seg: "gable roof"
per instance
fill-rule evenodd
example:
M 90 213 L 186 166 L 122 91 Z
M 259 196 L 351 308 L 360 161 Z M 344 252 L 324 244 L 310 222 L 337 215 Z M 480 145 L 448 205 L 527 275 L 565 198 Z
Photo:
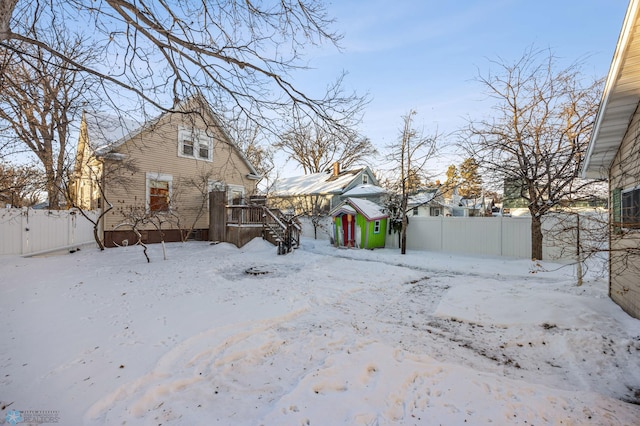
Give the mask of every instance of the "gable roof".
M 236 151 L 250 171 L 248 177 L 252 179 L 260 179 L 261 177 L 256 170 L 236 144 L 230 137 L 204 98 L 200 94 L 180 102 L 174 109 L 166 111 L 144 123 L 119 115 L 112 115 L 103 113 L 83 111 L 83 120 L 86 125 L 89 145 L 96 155 L 106 155 L 124 143 L 162 119 L 165 115 L 178 111 L 185 111 L 193 102 L 198 106 L 204 107 L 209 116 L 225 139 Z
M 385 213 L 379 205 L 366 199 L 348 198 L 330 212 L 330 215 L 335 217 L 341 214 L 354 214 L 354 210 L 364 216 L 369 221 L 383 219 L 389 216 Z
M 131 139 L 134 135 L 140 131 L 143 125 L 135 120 L 119 116 L 95 112 L 83 111 L 83 119 L 86 125 L 88 140 L 91 149 L 98 155 L 105 154 L 119 146 L 127 140 Z
M 357 197 L 372 196 L 381 195 L 386 193 L 385 189 L 379 186 L 370 184 L 362 184 L 354 187 L 348 190 L 341 195 L 344 197 Z
M 314 195 L 341 194 L 346 187 L 361 173 L 367 169 L 356 169 L 340 172 L 337 176 L 330 173 L 317 173 L 306 175 L 280 179 L 275 182 L 271 192 L 271 196 L 289 196 Z
M 588 146 L 582 171 L 582 176 L 588 178 L 598 178 L 607 177 L 613 160 L 618 151 L 629 125 L 630 120 L 640 100 L 640 33 L 639 10 L 640 0 L 631 0 L 626 13 L 606 82 L 592 135 Z
M 423 190 L 415 194 L 408 197 L 408 207 L 417 207 L 428 204 L 435 201 L 439 204 L 442 204 L 441 200 L 436 200 L 439 196 L 438 189 L 426 189 L 428 190 Z

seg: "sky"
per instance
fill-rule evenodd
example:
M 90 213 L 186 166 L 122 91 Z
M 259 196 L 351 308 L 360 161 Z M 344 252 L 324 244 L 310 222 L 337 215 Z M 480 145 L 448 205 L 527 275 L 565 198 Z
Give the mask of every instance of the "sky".
M 335 1 L 328 4 L 328 14 L 337 18 L 333 29 L 343 34 L 342 52 L 327 46 L 307 52 L 310 69 L 296 75 L 296 83 L 311 91 L 322 90 L 327 83 L 346 71 L 345 88 L 370 97 L 360 130 L 380 150 L 397 140 L 402 124 L 402 117 L 412 109 L 417 110 L 416 127 L 426 134 L 442 133 L 444 145 L 452 145 L 456 138 L 448 135 L 464 126 L 468 118 L 480 118 L 490 113 L 490 106 L 483 88 L 476 78 L 492 69 L 490 61 L 514 62 L 529 48 L 550 49 L 565 66 L 581 60 L 583 74 L 597 78 L 605 77 L 608 72 L 628 3 L 624 0 L 559 0 L 552 1 L 480 0 L 445 1 L 423 0 L 401 0 L 393 2 L 374 0 L 370 1 Z
M 320 240 L 303 237 L 300 248 L 284 256 L 276 256 L 276 247 L 258 238 L 241 248 L 226 243 L 191 242 L 166 244 L 166 261 L 160 244 L 150 244 L 148 264 L 139 245 L 100 251 L 94 246 L 83 246 L 80 251 L 43 257 L 0 256 L 0 424 L 35 424 L 38 416 L 47 416 L 51 425 L 252 425 L 347 425 L 351 426 L 490 425 L 636 425 L 640 412 L 640 321 L 629 316 L 607 296 L 607 280 L 590 267 L 583 286 L 576 286 L 574 268 L 546 262 L 494 257 L 476 257 L 411 250 L 402 256 L 397 249 L 362 250 L 333 248 L 323 233 Z

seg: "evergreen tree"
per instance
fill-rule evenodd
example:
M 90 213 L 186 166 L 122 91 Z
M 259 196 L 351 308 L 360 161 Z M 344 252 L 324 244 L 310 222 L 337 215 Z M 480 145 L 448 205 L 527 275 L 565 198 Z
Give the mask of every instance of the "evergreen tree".
M 478 165 L 475 159 L 470 157 L 464 160 L 460 166 L 460 178 L 461 180 L 459 188 L 459 195 L 465 198 L 477 198 L 481 196 L 482 190 L 482 179 L 479 173 Z

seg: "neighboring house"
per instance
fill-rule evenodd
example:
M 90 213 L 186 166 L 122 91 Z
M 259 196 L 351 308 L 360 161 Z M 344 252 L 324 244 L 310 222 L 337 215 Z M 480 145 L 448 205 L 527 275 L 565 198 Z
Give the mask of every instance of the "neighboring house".
M 582 171 L 584 178 L 608 178 L 610 198 L 609 221 L 610 221 L 609 296 L 628 313 L 636 318 L 640 318 L 640 133 L 640 49 L 640 0 L 630 0 L 607 79 Z
M 348 198 L 352 198 L 365 199 L 373 202 L 377 204 L 380 204 L 383 198 L 387 193 L 385 189 L 379 186 L 371 184 L 362 184 L 354 187 L 346 191 L 340 195 L 341 200 L 345 200 Z
M 450 209 L 445 208 L 444 200 L 438 188 L 428 188 L 430 189 L 421 190 L 414 194 L 409 196 L 407 206 L 409 210 L 408 212 L 408 216 L 432 217 L 450 215 Z
M 368 200 L 352 198 L 348 198 L 333 209 L 330 213 L 334 224 L 333 228 L 334 232 L 333 241 L 336 246 L 364 248 L 369 249 L 384 247 L 386 235 L 388 215 L 384 213 L 380 206 Z
M 560 200 L 555 208 L 558 210 L 570 210 L 575 211 L 579 210 L 592 211 L 597 208 L 607 208 L 607 197 L 602 188 L 596 188 L 594 193 L 594 186 L 590 185 L 588 190 L 576 191 L 571 192 L 572 199 Z M 502 213 L 514 216 L 529 216 L 530 212 L 528 207 L 529 203 L 522 195 L 526 190 L 518 180 L 510 179 L 505 179 L 503 183 L 503 191 Z M 579 187 L 583 182 L 577 178 L 573 180 Z
M 352 170 L 341 171 L 339 166 L 336 162 L 331 170 L 326 172 L 280 179 L 275 182 L 268 195 L 268 206 L 301 215 L 318 215 L 327 214 L 332 209 L 343 201 L 343 196 L 353 190 L 351 198 L 378 199 L 384 191 L 380 188 L 372 172 L 368 167 Z M 363 185 L 372 185 L 364 188 Z
M 482 196 L 475 198 L 454 198 L 449 206 L 452 216 L 471 217 L 480 217 L 491 216 L 493 204 L 493 199 Z
M 196 96 L 176 106 L 174 111 L 164 113 L 153 120 L 142 124 L 124 118 L 84 112 L 81 124 L 72 190 L 75 204 L 83 209 L 110 209 L 102 219 L 102 229 L 105 245 L 111 246 L 125 238 L 128 231 L 119 224 L 137 221 L 143 231 L 143 241 L 150 242 L 175 241 L 192 237 L 207 239 L 209 226 L 208 195 L 211 190 L 226 191 L 228 204 L 241 204 L 244 198 L 255 193 L 260 176 L 228 136 L 204 99 Z

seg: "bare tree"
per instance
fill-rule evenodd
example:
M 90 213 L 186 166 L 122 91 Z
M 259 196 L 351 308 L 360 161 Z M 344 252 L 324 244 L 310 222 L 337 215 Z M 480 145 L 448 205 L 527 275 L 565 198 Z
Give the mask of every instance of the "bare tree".
M 389 146 L 388 158 L 393 164 L 397 174 L 394 186 L 400 197 L 397 208 L 400 224 L 400 248 L 402 254 L 406 254 L 406 237 L 408 221 L 408 198 L 417 188 L 416 182 L 427 179 L 425 167 L 426 163 L 437 154 L 437 146 L 438 134 L 427 137 L 413 127 L 413 118 L 416 114 L 416 110 L 411 110 L 407 115 L 403 116 L 403 127 L 398 142 Z
M 0 209 L 8 204 L 14 207 L 28 207 L 36 204 L 39 198 L 39 193 L 42 187 L 42 174 L 35 166 L 29 165 L 24 165 L 16 166 L 0 162 Z
M 63 206 L 63 187 L 64 173 L 69 164 L 68 152 L 71 122 L 76 119 L 84 100 L 88 99 L 92 83 L 84 78 L 72 68 L 68 67 L 60 58 L 38 44 L 26 44 L 20 41 L 11 40 L 0 44 L 0 123 L 8 129 L 2 136 L 5 140 L 3 147 L 13 146 L 13 150 L 29 152 L 37 158 L 46 180 L 45 187 L 50 209 L 57 209 Z M 45 40 L 67 57 L 78 63 L 88 63 L 95 59 L 91 50 L 86 51 L 85 40 L 78 36 L 72 36 L 52 28 L 51 31 L 37 35 L 41 40 Z
M 131 176 L 138 172 L 138 168 L 131 160 L 124 158 L 118 158 L 115 162 L 108 153 L 106 156 L 96 156 L 93 148 L 79 143 L 78 148 L 81 152 L 76 157 L 72 172 L 68 172 L 69 178 L 63 181 L 63 187 L 65 195 L 70 207 L 78 209 L 81 215 L 93 224 L 93 233 L 95 241 L 101 251 L 105 250 L 105 243 L 100 229 L 103 219 L 114 207 L 104 191 L 107 186 L 125 188 L 131 184 Z M 88 210 L 101 211 L 96 218 L 87 214 Z M 90 144 L 86 134 L 80 138 Z M 85 127 L 81 127 L 81 134 L 87 131 Z
M 272 174 L 275 168 L 274 155 L 274 151 L 268 142 L 268 137 L 261 127 L 244 114 L 237 113 L 233 116 L 227 118 L 225 123 L 228 129 L 230 139 L 236 143 L 238 148 L 245 156 L 259 174 L 268 182 L 274 180 Z
M 26 51 L 26 46 L 37 47 L 61 63 L 61 68 L 70 68 L 98 77 L 109 90 L 104 93 L 109 96 L 119 89 L 137 95 L 143 104 L 166 110 L 166 106 L 199 93 L 208 96 L 209 103 L 217 108 L 238 108 L 259 125 L 276 130 L 279 117 L 290 117 L 292 112 L 339 127 L 350 121 L 360 108 L 364 98 L 342 91 L 343 76 L 339 76 L 320 94 L 305 93 L 293 84 L 293 73 L 307 67 L 301 54 L 311 46 L 326 44 L 337 46 L 342 37 L 331 28 L 334 22 L 328 15 L 322 2 L 310 0 L 285 0 L 278 2 L 258 2 L 235 0 L 204 0 L 188 2 L 130 2 L 123 0 L 90 1 L 86 0 L 39 0 L 21 2 L 4 0 L 0 9 L 0 48 L 17 53 Z M 84 44 L 104 48 L 105 62 L 93 65 L 83 64 L 54 45 L 33 35 L 32 30 L 61 26 L 68 22 L 81 22 L 93 37 Z
M 192 177 L 186 178 L 180 178 L 177 183 L 173 187 L 172 197 L 169 201 L 170 205 L 174 206 L 164 217 L 166 221 L 173 224 L 180 230 L 182 242 L 186 242 L 191 237 L 198 222 L 208 211 L 209 201 L 210 183 L 214 177 L 213 170 L 201 170 L 198 174 Z M 159 216 L 150 220 L 156 220 L 158 229 L 162 229 L 162 223 L 157 220 L 163 217 Z M 189 197 L 194 198 L 190 200 L 185 199 Z M 189 206 L 184 209 L 180 206 Z
M 281 137 L 279 141 L 274 144 L 274 148 L 281 150 L 287 154 L 289 158 L 302 167 L 304 174 L 320 173 L 330 169 L 333 164 L 337 162 L 345 170 L 357 164 L 366 164 L 377 152 L 369 139 L 348 128 L 336 129 L 312 122 L 298 119 Z
M 574 201 L 584 188 L 593 185 L 591 181 L 577 180 L 592 128 L 601 92 L 601 81 L 583 78 L 578 63 L 558 70 L 557 60 L 551 52 L 529 49 L 513 64 L 500 60 L 491 63 L 499 70 L 479 77 L 480 83 L 484 85 L 490 97 L 497 100 L 492 118 L 470 122 L 464 133 L 465 137 L 463 146 L 468 154 L 475 159 L 485 172 L 483 176 L 496 182 L 507 182 L 525 202 L 531 215 L 532 259 L 542 259 L 542 217 L 561 203 Z

